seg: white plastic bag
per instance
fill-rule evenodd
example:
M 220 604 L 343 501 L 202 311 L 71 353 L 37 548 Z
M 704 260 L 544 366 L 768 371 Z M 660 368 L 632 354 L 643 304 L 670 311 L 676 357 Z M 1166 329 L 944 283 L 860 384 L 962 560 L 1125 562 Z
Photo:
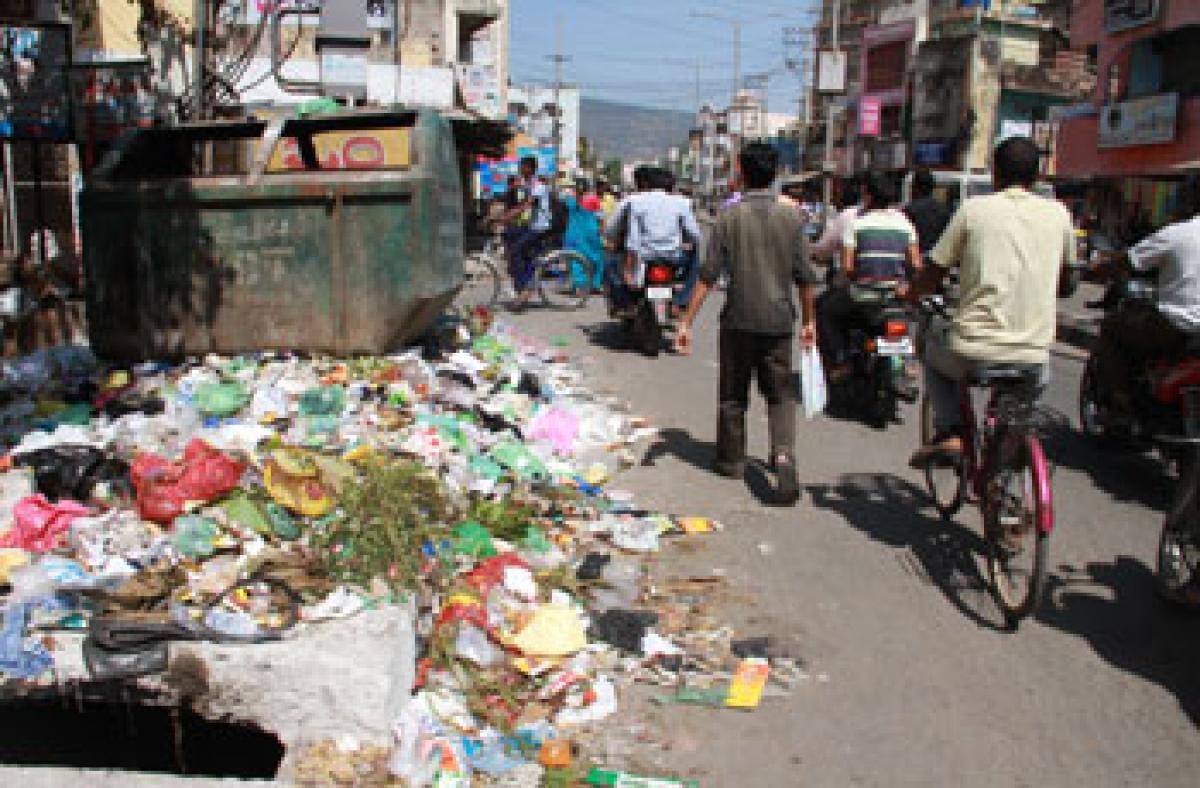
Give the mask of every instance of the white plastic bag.
M 800 367 L 803 406 L 806 418 L 811 419 L 825 410 L 827 402 L 827 388 L 820 353 L 815 346 L 801 348 Z

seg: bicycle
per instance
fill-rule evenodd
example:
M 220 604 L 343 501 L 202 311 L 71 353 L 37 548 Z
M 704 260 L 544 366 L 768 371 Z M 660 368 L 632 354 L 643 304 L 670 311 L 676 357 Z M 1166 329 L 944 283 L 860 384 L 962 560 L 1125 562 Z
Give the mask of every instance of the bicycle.
M 1035 611 L 1045 586 L 1048 540 L 1055 526 L 1050 467 L 1040 438 L 1035 400 L 1041 384 L 1038 369 L 1023 365 L 993 365 L 979 368 L 965 378 L 958 389 L 963 426 L 963 455 L 933 462 L 925 467 L 926 485 L 942 519 L 951 520 L 970 496 L 977 503 L 983 516 L 989 580 L 993 594 L 1011 629 Z M 921 424 L 922 441 L 927 444 L 934 438 L 932 405 L 927 395 L 922 399 Z M 971 393 L 976 388 L 988 389 L 989 396 L 982 423 L 977 419 Z
M 591 282 L 594 266 L 587 257 L 574 250 L 555 248 L 556 237 L 544 241 L 534 261 L 533 286 L 544 306 L 570 305 L 577 309 L 585 306 L 590 295 L 590 288 L 584 288 L 582 294 L 572 292 L 571 277 L 573 265 L 578 265 L 586 282 Z M 467 256 L 464 266 L 464 274 L 468 287 L 481 289 L 485 297 L 482 304 L 491 307 L 496 305 L 505 293 L 505 273 L 508 268 L 508 257 L 501 235 L 495 232 L 485 243 L 480 251 Z

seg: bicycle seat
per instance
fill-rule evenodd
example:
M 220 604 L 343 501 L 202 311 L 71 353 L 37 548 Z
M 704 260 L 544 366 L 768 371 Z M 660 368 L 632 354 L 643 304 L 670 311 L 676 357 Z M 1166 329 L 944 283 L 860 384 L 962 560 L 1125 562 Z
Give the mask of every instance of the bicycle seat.
M 1021 365 L 1002 364 L 979 367 L 969 373 L 966 380 L 969 385 L 979 387 L 990 387 L 999 385 L 1022 386 L 1036 386 L 1040 381 L 1041 373 L 1039 367 L 1032 365 Z

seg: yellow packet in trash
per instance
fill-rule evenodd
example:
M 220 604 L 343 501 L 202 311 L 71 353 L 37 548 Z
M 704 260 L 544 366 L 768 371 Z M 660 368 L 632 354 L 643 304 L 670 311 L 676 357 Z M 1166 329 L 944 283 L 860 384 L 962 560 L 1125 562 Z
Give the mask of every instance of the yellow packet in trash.
M 740 662 L 732 680 L 725 703 L 726 707 L 751 709 L 756 708 L 759 704 L 769 676 L 770 668 L 767 660 L 760 658 L 747 658 Z
M 307 517 L 322 517 L 333 509 L 335 502 L 330 492 L 319 477 L 317 465 L 301 452 L 290 450 L 274 452 L 264 465 L 264 484 L 272 498 L 283 507 Z

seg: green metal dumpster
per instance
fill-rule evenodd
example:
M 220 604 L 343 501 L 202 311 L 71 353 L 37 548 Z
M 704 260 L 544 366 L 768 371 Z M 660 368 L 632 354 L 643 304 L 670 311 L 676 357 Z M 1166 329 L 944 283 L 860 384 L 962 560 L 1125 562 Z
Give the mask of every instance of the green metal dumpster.
M 275 121 L 216 122 L 140 131 L 122 139 L 89 179 L 80 199 L 89 334 L 94 351 L 102 358 L 125 360 L 276 349 L 352 355 L 384 353 L 424 331 L 452 299 L 462 283 L 462 198 L 452 133 L 448 123 L 434 112 L 351 112 Z

